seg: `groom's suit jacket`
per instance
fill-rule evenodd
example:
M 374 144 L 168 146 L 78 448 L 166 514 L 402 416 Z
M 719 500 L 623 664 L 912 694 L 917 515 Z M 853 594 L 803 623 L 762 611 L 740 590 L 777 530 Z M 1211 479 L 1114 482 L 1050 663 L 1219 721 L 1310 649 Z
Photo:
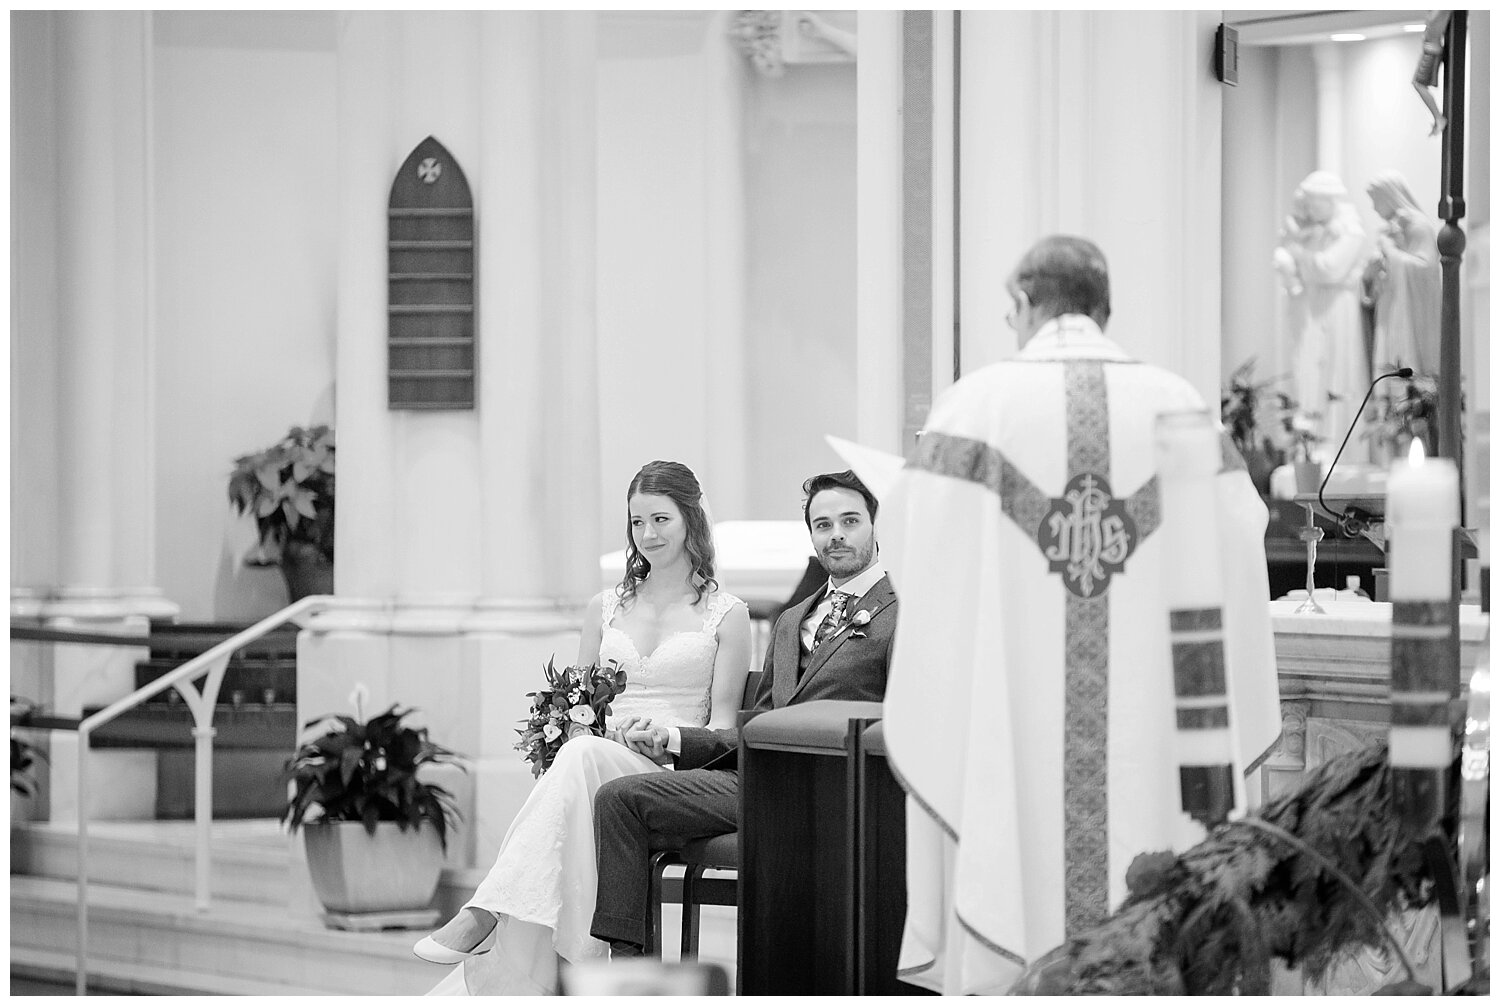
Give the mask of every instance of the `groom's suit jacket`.
M 817 699 L 851 700 L 881 702 L 884 696 L 895 631 L 897 599 L 888 576 L 883 577 L 852 605 L 843 628 L 808 654 L 802 650 L 801 627 L 808 614 L 824 598 L 822 590 L 785 610 L 775 623 L 752 709 L 762 711 Z M 738 728 L 720 729 L 682 727 L 681 751 L 676 760 L 677 769 L 706 768 L 731 769 L 736 766 L 739 738 Z M 868 621 L 861 624 L 860 612 L 868 612 Z

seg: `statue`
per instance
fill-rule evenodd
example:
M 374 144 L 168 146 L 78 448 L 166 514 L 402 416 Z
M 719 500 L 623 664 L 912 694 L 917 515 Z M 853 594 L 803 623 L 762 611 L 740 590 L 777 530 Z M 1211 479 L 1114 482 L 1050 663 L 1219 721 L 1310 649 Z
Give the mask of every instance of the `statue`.
M 1360 289 L 1365 253 L 1365 233 L 1340 179 L 1328 171 L 1315 171 L 1305 178 L 1294 193 L 1292 213 L 1284 222 L 1273 262 L 1288 298 L 1293 381 L 1298 407 L 1315 422 L 1322 450 L 1331 458 L 1352 421 L 1369 383 L 1369 365 L 1361 328 Z M 1359 461 L 1368 448 L 1352 439 L 1344 456 Z
M 1436 240 L 1437 226 L 1419 209 L 1402 174 L 1387 170 L 1375 176 L 1366 188 L 1374 209 L 1386 223 L 1376 238 L 1376 254 L 1366 267 L 1365 276 L 1374 306 L 1375 336 L 1372 362 L 1378 371 L 1410 366 L 1417 374 L 1436 375 L 1438 366 L 1442 279 Z
M 1452 11 L 1436 10 L 1430 13 L 1425 25 L 1422 47 L 1422 53 L 1412 79 L 1412 85 L 1428 109 L 1434 123 L 1428 136 L 1435 136 L 1443 132 L 1447 123 L 1431 90 L 1438 82 L 1439 68 L 1445 64 L 1445 39 Z

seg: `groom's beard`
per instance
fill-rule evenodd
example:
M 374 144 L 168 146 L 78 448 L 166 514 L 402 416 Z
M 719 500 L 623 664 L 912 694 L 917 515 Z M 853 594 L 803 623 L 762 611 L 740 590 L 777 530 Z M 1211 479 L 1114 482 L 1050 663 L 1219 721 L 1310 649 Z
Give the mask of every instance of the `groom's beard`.
M 876 552 L 876 543 L 872 537 L 863 547 L 844 546 L 847 550 L 837 555 L 830 556 L 826 549 L 819 553 L 819 559 L 831 577 L 848 578 L 858 574 L 870 566 L 874 560 Z

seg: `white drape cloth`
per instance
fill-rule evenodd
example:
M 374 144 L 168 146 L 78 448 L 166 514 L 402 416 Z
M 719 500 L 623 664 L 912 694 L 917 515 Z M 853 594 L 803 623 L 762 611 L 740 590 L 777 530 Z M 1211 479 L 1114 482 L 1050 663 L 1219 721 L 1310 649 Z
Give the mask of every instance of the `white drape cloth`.
M 1064 942 L 1067 919 L 1100 919 L 1124 897 L 1124 873 L 1137 853 L 1186 848 L 1203 838 L 1202 828 L 1181 812 L 1173 744 L 1174 690 L 1162 580 L 1193 555 L 1164 555 L 1156 528 L 1153 429 L 1158 412 L 1204 407 L 1196 390 L 1176 375 L 1131 360 L 1088 319 L 1067 315 L 1043 329 L 1014 360 L 993 365 L 960 381 L 935 402 L 919 447 L 880 509 L 882 552 L 902 602 L 884 711 L 889 760 L 907 789 L 908 912 L 900 962 L 902 979 L 951 994 L 1004 993 L 1029 962 Z M 1231 448 L 1218 478 L 1218 535 L 1204 534 L 1203 549 L 1220 548 L 1226 583 L 1225 621 L 1232 722 L 1241 771 L 1277 740 L 1280 724 L 1263 546 L 1266 510 Z M 1059 534 L 1100 547 L 1080 565 L 1051 561 L 1044 550 Z M 1081 485 L 1112 506 L 1083 514 Z

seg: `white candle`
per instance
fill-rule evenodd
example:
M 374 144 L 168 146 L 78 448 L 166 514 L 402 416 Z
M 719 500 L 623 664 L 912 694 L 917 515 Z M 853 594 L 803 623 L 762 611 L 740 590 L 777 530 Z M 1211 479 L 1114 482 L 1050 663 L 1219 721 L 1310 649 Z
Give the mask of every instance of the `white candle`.
M 1489 529 L 1490 492 L 1489 481 L 1489 410 L 1476 410 L 1468 441 L 1468 456 L 1471 462 L 1471 475 L 1468 482 L 1469 493 L 1474 502 L 1468 525 L 1475 529 L 1479 564 L 1482 569 L 1488 570 L 1490 566 L 1489 547 L 1490 540 Z
M 1387 536 L 1389 543 L 1388 567 L 1391 600 L 1434 601 L 1449 599 L 1452 583 L 1452 532 L 1459 520 L 1458 474 L 1453 461 L 1447 458 L 1425 458 L 1420 439 L 1413 439 L 1408 462 L 1394 466 L 1388 478 L 1386 513 Z
M 1450 667 L 1454 627 L 1450 606 L 1453 584 L 1452 536 L 1459 518 L 1457 469 L 1450 458 L 1425 458 L 1420 440 L 1413 440 L 1408 462 L 1395 466 L 1389 477 L 1386 514 L 1390 595 L 1393 606 L 1392 640 L 1390 757 L 1393 768 L 1442 770 L 1451 762 L 1453 752 L 1445 710 L 1455 690 L 1457 667 Z M 1422 814 L 1435 813 L 1430 803 Z
M 1223 822 L 1234 806 L 1234 776 L 1223 638 L 1223 586 L 1218 549 L 1216 479 L 1222 460 L 1218 431 L 1207 411 L 1163 413 L 1155 424 L 1156 465 L 1160 513 L 1159 540 L 1164 553 L 1163 590 L 1172 656 L 1176 719 L 1174 742 L 1183 811 L 1209 828 Z

